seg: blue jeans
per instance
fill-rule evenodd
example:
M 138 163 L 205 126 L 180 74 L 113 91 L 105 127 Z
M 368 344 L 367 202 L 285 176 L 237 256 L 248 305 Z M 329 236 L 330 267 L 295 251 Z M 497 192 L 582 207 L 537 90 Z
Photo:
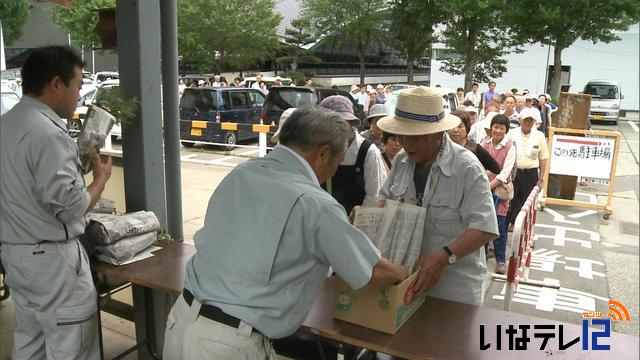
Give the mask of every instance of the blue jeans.
M 505 262 L 506 253 L 507 237 L 508 239 L 507 232 L 507 216 L 498 215 L 497 219 L 499 231 L 499 237 L 493 241 L 496 261 L 496 263 L 501 262 Z

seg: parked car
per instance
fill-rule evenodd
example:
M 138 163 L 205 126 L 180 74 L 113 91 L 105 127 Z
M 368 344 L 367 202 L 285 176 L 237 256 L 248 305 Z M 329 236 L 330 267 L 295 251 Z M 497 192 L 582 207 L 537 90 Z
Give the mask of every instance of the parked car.
M 106 89 L 117 87 L 119 87 L 119 80 L 106 80 L 94 88 L 90 87 L 85 88 L 84 85 L 81 90 L 79 102 L 78 101 L 76 110 L 72 119 L 67 121 L 67 127 L 70 131 L 70 137 L 76 137 L 78 133 L 82 128 L 88 109 L 88 105 L 94 105 L 101 99 L 100 94 Z M 116 138 L 122 136 L 120 124 L 114 124 L 114 125 L 110 133 L 111 136 Z
M 226 130 L 218 130 L 209 128 L 193 127 L 192 121 L 200 121 L 220 123 L 225 122 L 232 122 L 240 124 L 260 124 L 260 116 L 265 99 L 264 95 L 258 90 L 241 87 L 205 87 L 201 88 L 186 88 L 180 101 L 179 111 L 180 115 L 180 136 L 183 145 L 189 147 L 195 144 L 185 140 L 224 143 L 227 150 L 231 150 L 238 141 L 257 138 L 258 134 L 244 129 L 238 129 L 238 131 Z
M 324 98 L 334 95 L 341 95 L 347 98 L 352 104 L 355 115 L 363 121 L 366 117 L 363 107 L 357 103 L 350 93 L 342 90 L 329 88 L 290 87 L 285 86 L 279 87 L 276 86 L 271 88 L 265 102 L 263 113 L 263 124 L 273 124 L 278 125 L 280 117 L 285 110 L 292 107 L 299 108 L 310 108 L 315 106 L 321 102 Z
M 437 91 L 442 95 L 443 107 L 445 113 L 449 113 L 457 108 L 459 104 L 457 98 L 456 91 L 453 89 L 438 87 L 433 87 L 430 89 Z M 394 113 L 396 106 L 399 94 L 401 90 L 394 90 L 387 99 L 385 103 L 388 113 Z
M 20 97 L 18 93 L 9 88 L 2 87 L 0 94 L 0 115 L 4 114 L 7 112 L 20 101 Z
M 93 77 L 94 85 L 96 86 L 101 84 L 106 81 L 114 80 L 118 80 L 119 78 L 119 74 L 118 72 L 108 71 L 104 71 L 102 72 L 97 72 Z
M 275 86 L 275 81 L 276 77 L 273 77 L 263 76 L 261 81 L 265 81 L 267 88 L 271 88 L 274 84 Z M 250 87 L 255 83 L 256 79 L 256 77 L 245 77 L 242 83 L 244 87 Z M 282 86 L 290 86 L 293 82 L 293 80 L 289 78 L 281 77 L 282 82 Z
M 589 121 L 593 122 L 602 121 L 617 124 L 620 113 L 620 109 L 621 101 L 624 97 L 619 82 L 608 80 L 590 80 L 585 86 L 583 93 L 591 95 L 592 96 L 589 117 Z
M 398 83 L 396 84 L 390 84 L 389 86 L 391 89 L 391 91 L 402 90 L 416 87 L 416 85 L 408 84 Z

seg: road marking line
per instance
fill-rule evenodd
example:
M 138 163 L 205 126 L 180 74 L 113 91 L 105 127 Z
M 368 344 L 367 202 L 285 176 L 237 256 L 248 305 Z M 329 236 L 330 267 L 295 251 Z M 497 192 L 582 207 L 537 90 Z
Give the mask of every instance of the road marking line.
M 239 155 L 250 155 L 259 153 L 259 149 L 256 149 L 247 151 L 243 152 L 237 154 Z
M 596 214 L 599 212 L 592 210 L 587 210 L 585 211 L 569 215 L 568 216 L 568 217 L 573 218 L 579 218 L 587 216 L 592 214 Z
M 198 156 L 198 154 L 189 154 L 187 155 L 183 156 L 182 155 L 181 160 L 191 159 L 194 158 Z
M 627 121 L 627 122 L 632 128 L 635 132 L 640 132 L 640 131 L 639 127 L 634 123 L 636 122 L 631 121 Z
M 565 219 L 565 216 L 547 207 L 546 207 L 542 210 L 552 215 L 553 216 L 553 220 L 554 222 L 571 224 L 574 225 L 580 225 L 580 222 L 576 221 L 568 220 Z

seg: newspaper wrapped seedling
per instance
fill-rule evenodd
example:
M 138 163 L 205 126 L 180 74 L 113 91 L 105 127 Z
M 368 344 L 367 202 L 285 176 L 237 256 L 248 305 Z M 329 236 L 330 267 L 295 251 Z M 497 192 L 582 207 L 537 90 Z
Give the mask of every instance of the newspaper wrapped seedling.
M 104 146 L 106 137 L 108 136 L 114 124 L 120 124 L 125 127 L 135 116 L 139 105 L 138 99 L 126 100 L 122 98 L 119 87 L 116 87 L 102 90 L 97 100 L 97 104 L 89 106 L 82 130 L 77 139 L 77 143 L 83 172 L 85 174 L 92 170 L 92 160 L 95 154 Z
M 105 110 L 98 106 L 91 105 L 87 112 L 87 116 L 84 123 L 83 128 L 77 139 L 77 142 L 83 173 L 88 173 L 92 167 L 92 160 L 94 156 L 105 143 L 105 139 L 108 135 L 116 121 L 115 117 Z

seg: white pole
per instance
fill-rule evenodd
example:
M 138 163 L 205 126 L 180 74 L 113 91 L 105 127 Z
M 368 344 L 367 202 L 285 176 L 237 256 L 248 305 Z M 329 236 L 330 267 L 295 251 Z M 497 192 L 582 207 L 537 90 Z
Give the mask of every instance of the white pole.
M 260 132 L 259 135 L 259 157 L 263 157 L 266 156 L 267 151 L 267 134 L 264 132 Z
M 93 44 L 92 45 L 92 73 L 95 74 L 95 52 Z
M 68 45 L 71 46 L 71 36 L 69 32 L 68 35 Z

